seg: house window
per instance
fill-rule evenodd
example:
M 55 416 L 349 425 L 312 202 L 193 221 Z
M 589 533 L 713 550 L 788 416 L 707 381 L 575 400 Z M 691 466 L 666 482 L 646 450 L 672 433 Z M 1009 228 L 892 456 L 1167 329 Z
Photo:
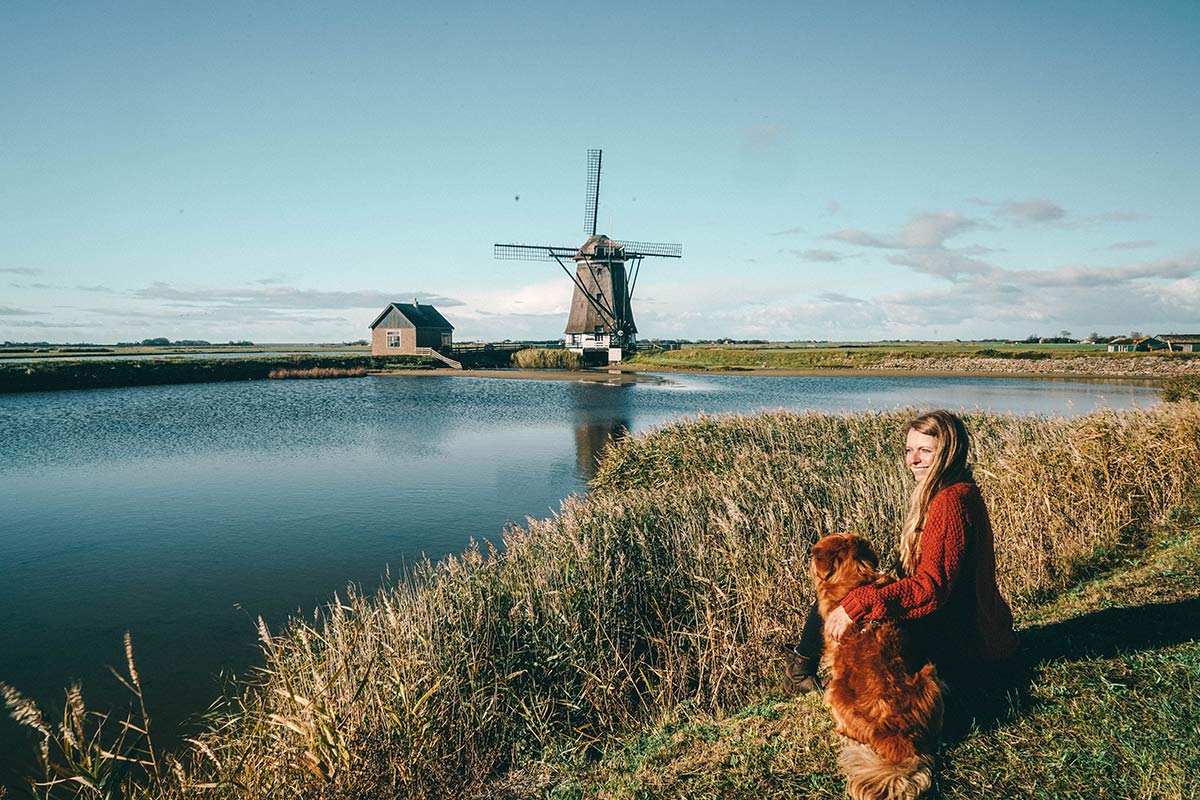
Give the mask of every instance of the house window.
M 387 344 L 387 348 L 399 348 L 401 345 L 401 332 L 398 330 L 389 330 L 386 332 Z

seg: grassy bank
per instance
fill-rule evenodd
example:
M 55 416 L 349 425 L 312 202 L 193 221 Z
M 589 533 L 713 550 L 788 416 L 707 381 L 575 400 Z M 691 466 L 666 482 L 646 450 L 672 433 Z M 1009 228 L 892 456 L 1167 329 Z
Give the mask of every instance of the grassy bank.
M 316 369 L 365 370 L 416 368 L 432 368 L 438 365 L 431 359 L 417 356 L 323 355 L 296 355 L 292 356 L 240 358 L 153 358 L 130 360 L 46 361 L 0 364 L 0 393 L 34 391 L 267 379 L 273 371 L 299 372 Z
M 259 353 L 293 354 L 300 353 L 313 355 L 326 354 L 342 355 L 351 354 L 370 354 L 370 345 L 344 344 L 332 344 L 256 344 L 242 343 L 196 345 L 182 344 L 158 345 L 127 344 L 113 345 L 0 345 L 0 357 L 11 358 L 68 359 L 102 357 L 117 355 L 146 355 L 165 356 L 189 354 L 194 355 L 221 355 Z
M 1020 619 L 1027 673 L 1016 689 L 998 708 L 998 715 L 945 745 L 941 755 L 937 796 L 949 800 L 988 798 L 1042 798 L 1049 800 L 1152 798 L 1186 800 L 1200 796 L 1200 645 L 1195 639 L 1200 615 L 1200 497 L 1194 497 L 1188 511 L 1157 526 L 1153 540 L 1136 559 L 1080 584 L 1053 602 L 1026 610 Z M 836 766 L 836 740 L 828 713 L 815 696 L 790 699 L 767 692 L 731 713 L 716 714 L 685 706 L 607 751 L 600 761 L 562 766 L 546 763 L 525 772 L 525 788 L 548 800 L 671 798 L 685 800 L 787 800 L 798 797 L 837 800 L 846 796 Z
M 944 342 L 932 343 L 829 345 L 686 345 L 678 350 L 638 353 L 634 363 L 706 369 L 737 368 L 809 369 L 849 369 L 876 366 L 891 358 L 923 360 L 952 357 L 959 358 L 1004 358 L 1017 360 L 1070 359 L 1084 356 L 1107 354 L 1103 345 L 1077 345 L 989 344 Z M 1141 354 L 1111 354 L 1115 356 L 1132 356 Z
M 438 564 L 419 565 L 407 579 L 366 598 L 353 591 L 314 617 L 296 618 L 280 635 L 261 630 L 265 669 L 229 690 L 208 718 L 209 730 L 175 763 L 131 744 L 127 750 L 157 776 L 127 797 L 303 797 L 733 797 L 841 794 L 826 715 L 815 700 L 772 700 L 778 646 L 796 635 L 811 596 L 806 566 L 808 545 L 827 532 L 856 530 L 890 551 L 909 485 L 897 452 L 904 413 L 837 416 L 775 412 L 750 417 L 706 418 L 670 426 L 619 445 L 604 462 L 588 498 L 567 500 L 556 516 L 505 531 L 503 555 L 485 544 Z M 1023 620 L 1057 619 L 1053 600 L 1147 550 L 1171 510 L 1185 503 L 1200 473 L 1200 405 L 1179 402 L 1146 410 L 1052 420 L 986 414 L 970 415 L 979 480 L 993 514 L 1002 587 Z M 1122 712 L 1093 707 L 1120 694 L 1111 670 L 1128 669 L 1136 688 L 1158 705 L 1137 720 L 1161 721 L 1179 713 L 1167 707 L 1156 686 L 1169 694 L 1192 678 L 1197 656 L 1131 637 L 1127 658 L 1113 627 L 1097 623 L 1088 630 L 1110 633 L 1113 667 L 1072 660 L 1061 643 L 1081 634 L 1068 627 L 1046 635 L 1045 675 L 1011 724 L 1027 726 L 1010 747 L 1006 726 L 965 740 L 975 750 L 947 753 L 945 779 L 984 787 L 1007 773 L 985 761 L 988 750 L 1019 765 L 1038 760 L 1050 739 L 1071 760 L 1111 734 Z M 994 797 L 1035 796 L 1019 775 Z M 1111 751 L 1083 771 L 1126 764 Z M 1144 787 L 1163 775 L 1121 776 Z M 1149 613 L 1166 630 L 1179 615 Z M 1170 569 L 1186 573 L 1186 553 Z M 1164 732 L 1161 748 L 1177 747 Z
M 770 345 L 750 346 L 688 345 L 679 350 L 639 353 L 627 362 L 629 366 L 647 369 L 658 368 L 715 371 L 784 370 L 893 370 L 908 371 L 1158 376 L 1200 373 L 1200 354 L 1182 353 L 1107 353 L 1102 346 L 956 343 L 825 346 L 792 346 Z

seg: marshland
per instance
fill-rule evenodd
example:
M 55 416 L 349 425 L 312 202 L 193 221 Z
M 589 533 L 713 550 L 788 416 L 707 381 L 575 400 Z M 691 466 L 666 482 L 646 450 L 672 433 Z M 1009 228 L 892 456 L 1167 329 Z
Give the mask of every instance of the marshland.
M 3 476 L 18 498 L 8 518 L 48 550 L 5 553 L 23 572 L 4 601 L 18 619 L 1 680 L 53 711 L 49 756 L 62 770 L 128 784 L 125 796 L 546 796 L 740 796 L 728 788 L 704 789 L 677 759 L 732 759 L 702 773 L 737 782 L 746 796 L 784 796 L 802 784 L 814 796 L 839 796 L 831 739 L 820 704 L 780 697 L 774 655 L 798 624 L 809 592 L 804 563 L 809 542 L 826 531 L 856 529 L 887 549 L 907 491 L 895 450 L 900 405 L 991 409 L 970 414 L 981 481 L 995 517 L 1005 590 L 1026 626 L 1046 625 L 1062 592 L 1144 556 L 1195 487 L 1200 411 L 1190 403 L 1162 403 L 1146 388 L 971 379 L 667 377 L 626 386 L 439 378 L 215 384 L 10 396 L 0 412 L 18 447 Z M 78 694 L 64 702 L 60 688 L 81 675 L 89 703 L 115 709 L 131 698 L 137 727 L 144 693 L 155 757 L 139 733 L 118 742 L 115 716 L 90 751 Z M 121 667 L 132 696 L 96 664 L 125 664 L 121 632 L 130 628 L 139 681 Z M 1017 742 L 985 740 L 1019 763 L 1029 757 Z M 136 485 L 137 507 L 102 501 Z M 87 569 L 50 553 L 87 549 Z M 730 719 L 773 732 L 761 743 Z M 1173 656 L 1142 646 L 1138 655 L 1173 664 Z M 653 787 L 650 773 L 675 774 L 673 786 Z M 1011 734 L 1032 718 L 1018 708 L 1008 729 Z M 1174 666 L 1163 673 L 1168 696 L 1180 679 Z M 27 772 L 42 735 L 29 732 Z M 241 677 L 219 685 L 213 674 L 235 669 Z M 971 765 L 948 758 L 947 776 Z M 82 783 L 52 787 L 62 797 Z

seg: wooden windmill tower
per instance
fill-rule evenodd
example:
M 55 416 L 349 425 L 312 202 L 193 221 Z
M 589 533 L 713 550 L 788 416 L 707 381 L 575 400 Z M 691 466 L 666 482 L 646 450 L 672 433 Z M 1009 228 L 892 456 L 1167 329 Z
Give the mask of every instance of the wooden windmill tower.
M 615 363 L 636 349 L 636 327 L 630 305 L 642 259 L 646 257 L 681 258 L 682 245 L 646 242 L 618 241 L 596 233 L 602 150 L 589 150 L 587 154 L 587 173 L 584 233 L 590 237 L 578 248 L 509 244 L 495 244 L 494 253 L 496 259 L 555 261 L 573 281 L 574 289 L 568 321 L 565 331 L 567 348 L 582 354 L 586 362 Z M 574 261 L 574 270 L 568 266 L 567 259 Z

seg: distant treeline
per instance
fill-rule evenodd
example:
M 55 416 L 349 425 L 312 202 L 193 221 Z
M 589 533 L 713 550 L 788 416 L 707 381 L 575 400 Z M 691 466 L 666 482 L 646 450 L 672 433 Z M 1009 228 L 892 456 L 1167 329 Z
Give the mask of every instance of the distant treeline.
M 375 370 L 429 368 L 443 366 L 424 356 L 316 355 L 294 355 L 274 357 L 235 358 L 155 358 L 120 360 L 41 361 L 0 364 L 0 393 L 149 385 L 267 379 L 272 371 L 281 370 L 297 371 L 322 368 Z
M 89 342 L 67 343 L 52 343 L 44 341 L 30 342 L 17 342 L 5 340 L 3 347 L 31 347 L 61 349 L 86 348 L 109 349 L 114 348 L 173 346 L 214 346 L 209 340 L 187 339 L 173 341 L 165 337 L 143 339 L 139 342 L 119 342 L 114 345 L 100 345 Z M 232 341 L 227 343 L 215 345 L 223 347 L 231 346 L 240 347 L 247 347 L 254 346 L 254 342 L 248 340 Z M 367 344 L 366 340 L 361 340 L 360 344 Z

